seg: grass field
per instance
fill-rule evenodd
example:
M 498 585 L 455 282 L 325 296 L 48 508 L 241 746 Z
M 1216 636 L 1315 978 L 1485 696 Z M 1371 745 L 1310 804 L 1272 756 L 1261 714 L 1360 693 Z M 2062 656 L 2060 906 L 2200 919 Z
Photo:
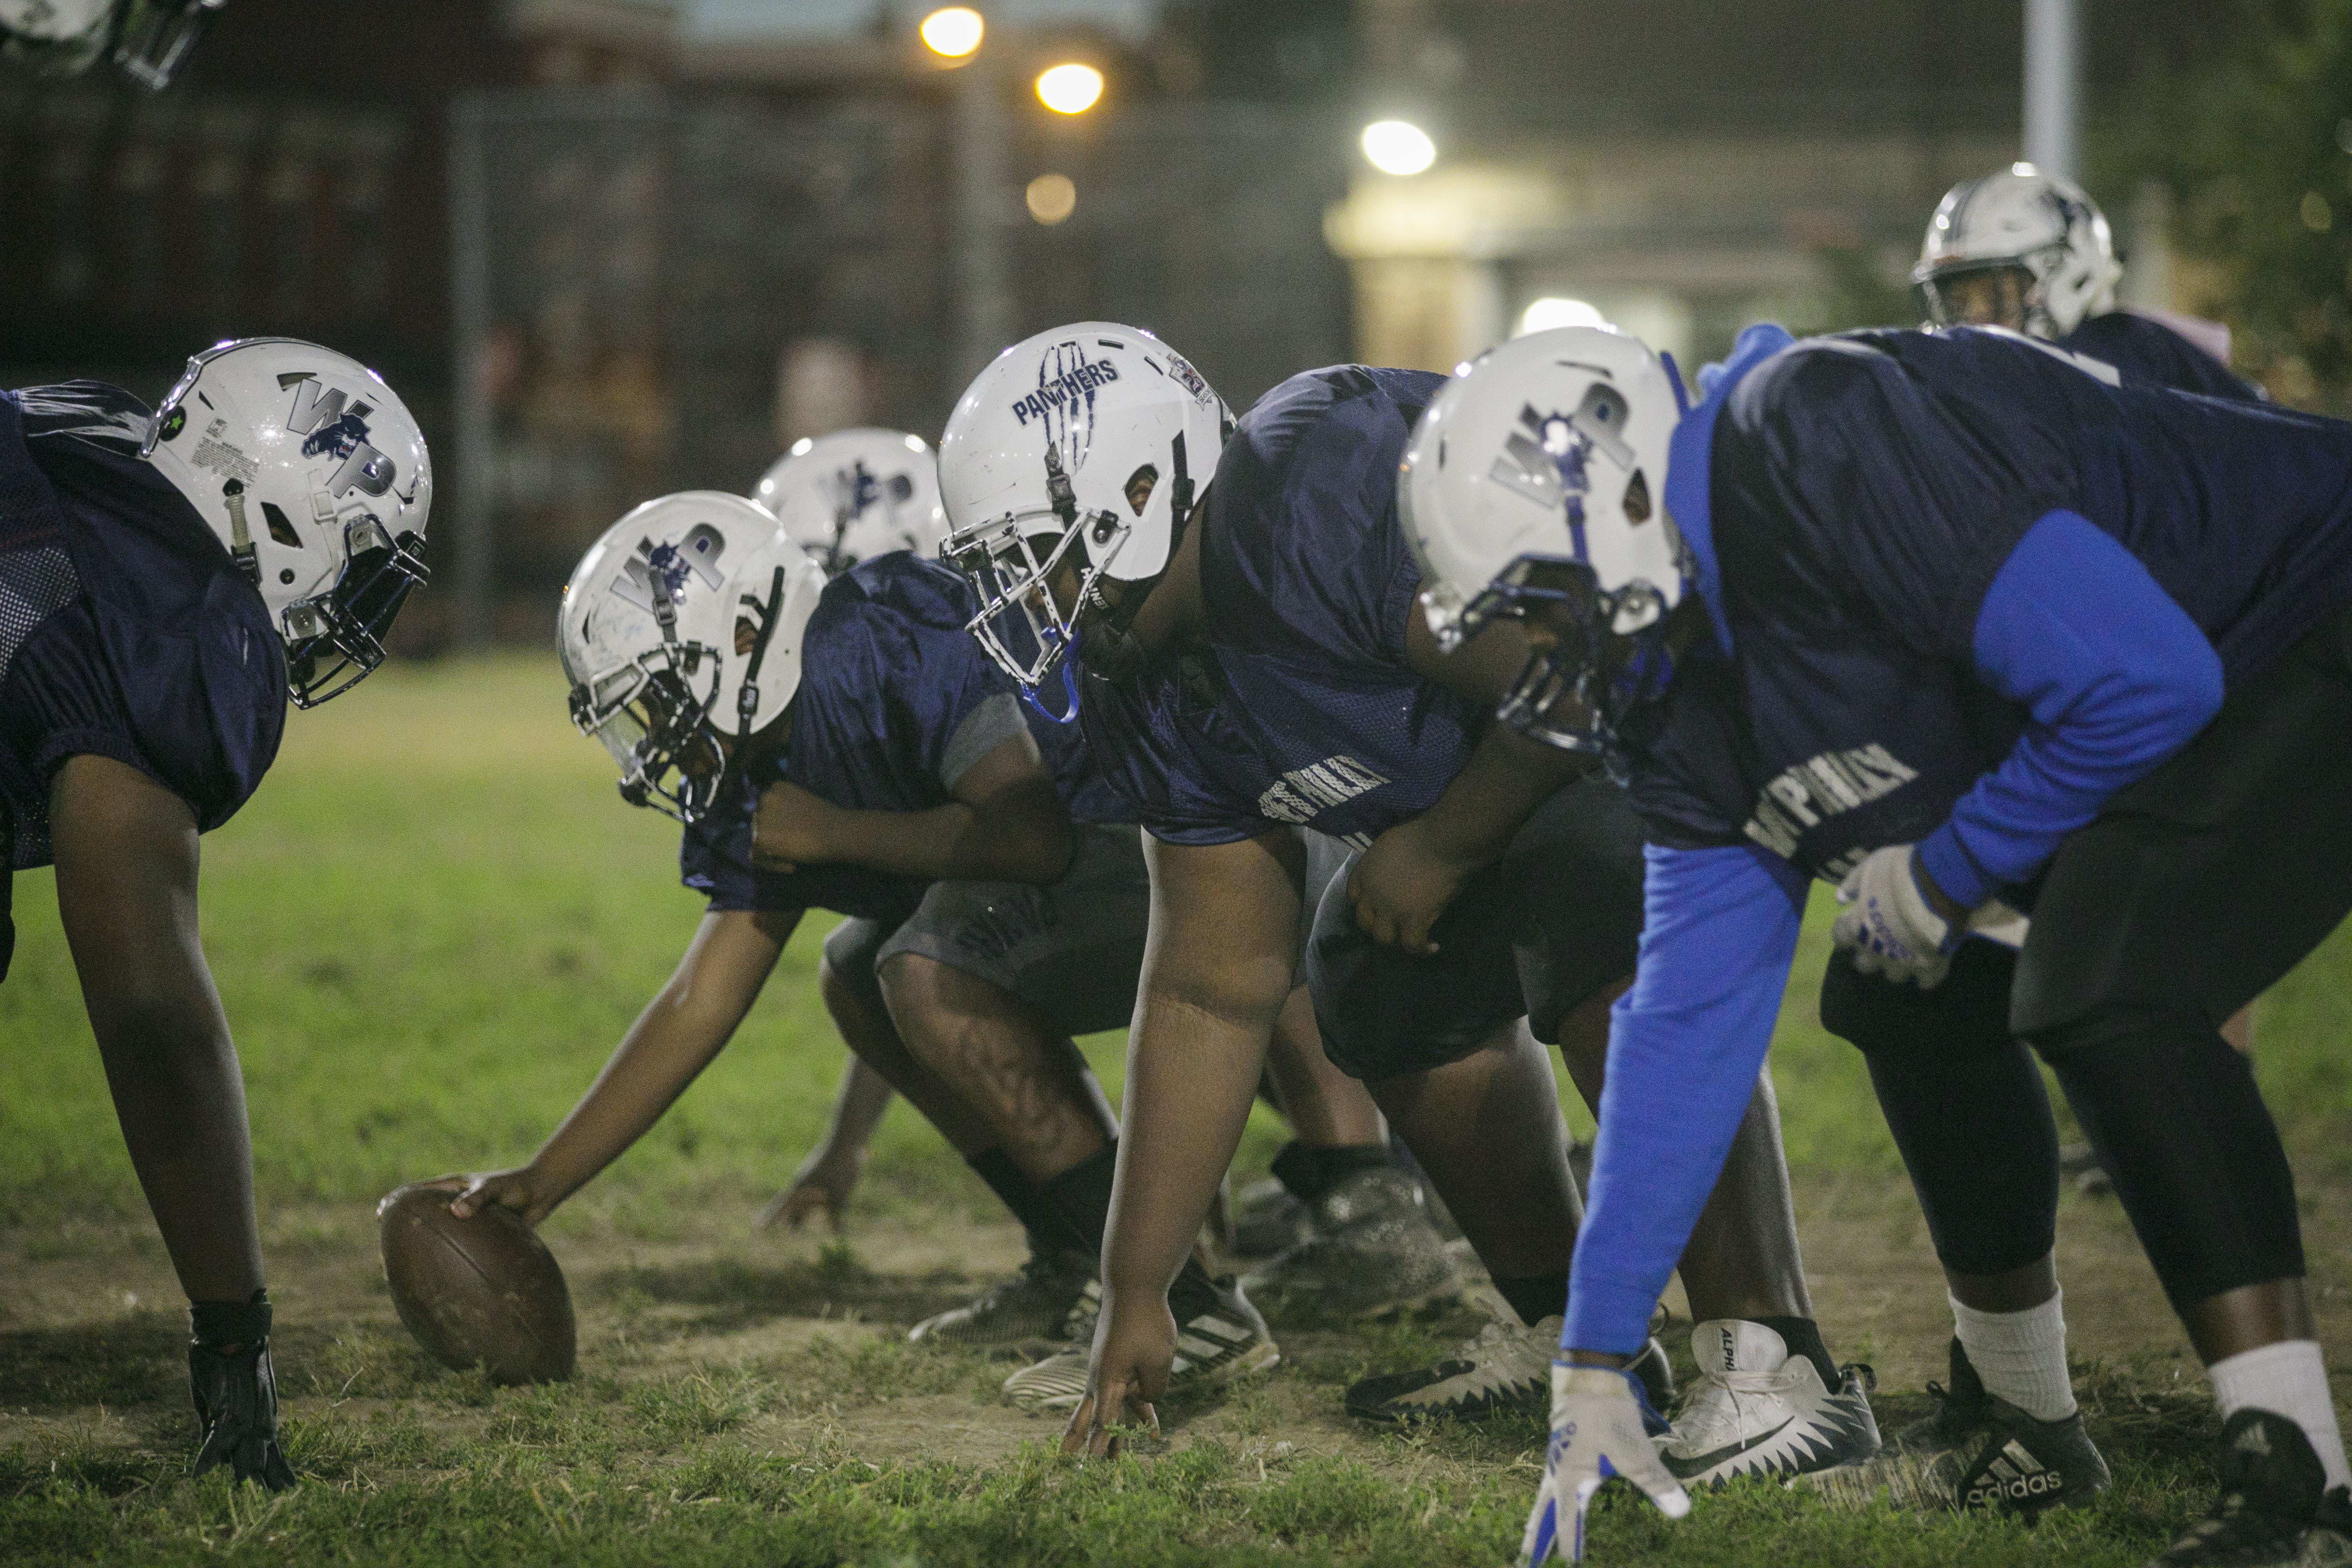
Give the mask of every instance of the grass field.
M 898 1330 L 1018 1260 L 1017 1236 L 940 1142 L 901 1106 L 884 1123 L 845 1243 L 754 1232 L 751 1218 L 819 1133 L 842 1058 L 808 982 L 823 918 L 805 927 L 741 1036 L 653 1134 L 546 1226 L 582 1308 L 582 1375 L 562 1387 L 499 1391 L 425 1362 L 394 1319 L 375 1262 L 372 1201 L 398 1182 L 523 1158 L 572 1100 L 681 951 L 699 904 L 676 884 L 672 829 L 617 802 L 602 752 L 570 732 L 551 659 L 394 668 L 349 699 L 291 721 L 285 753 L 257 801 L 205 847 L 205 937 L 246 1063 L 297 1492 L 278 1500 L 181 1479 L 191 1447 L 180 1300 L 118 1141 L 43 872 L 16 879 L 20 950 L 0 1000 L 0 1563 L 1506 1563 L 1514 1549 L 1542 1450 L 1536 1425 L 1381 1436 L 1349 1426 L 1338 1397 L 1351 1378 L 1429 1359 L 1478 1319 L 1289 1337 L 1271 1378 L 1172 1417 L 1166 1452 L 1078 1468 L 1050 1457 L 1051 1426 L 997 1400 L 1004 1363 L 906 1345 Z M 2137 1563 L 2200 1507 L 2212 1420 L 2200 1381 L 2111 1201 L 2068 1197 L 2060 1247 L 2086 1407 L 2119 1483 L 2098 1510 L 2030 1531 L 2002 1521 L 1832 1515 L 1775 1489 L 1734 1489 L 1672 1528 L 1622 1497 L 1603 1502 L 1596 1559 L 1637 1563 Z M 1886 1425 L 1919 1414 L 1948 1332 L 1939 1277 L 1858 1060 L 1812 1021 L 1820 921 L 1812 922 L 1774 1056 L 1819 1314 L 1835 1353 L 1877 1363 Z M 2263 1005 L 2258 1062 L 2300 1172 L 2315 1284 L 2342 1397 L 2352 1364 L 2351 951 L 2343 933 Z M 1261 1168 L 1280 1133 L 1262 1121 L 1242 1160 Z M 1118 1041 L 1089 1043 L 1116 1099 Z

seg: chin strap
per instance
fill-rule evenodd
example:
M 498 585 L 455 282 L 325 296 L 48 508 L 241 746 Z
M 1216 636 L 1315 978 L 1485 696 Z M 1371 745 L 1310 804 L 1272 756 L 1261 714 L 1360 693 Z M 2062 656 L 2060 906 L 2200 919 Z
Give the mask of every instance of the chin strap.
M 245 504 L 245 487 L 241 481 L 231 478 L 224 486 L 224 497 L 229 514 L 232 532 L 231 555 L 236 567 L 247 581 L 257 588 L 261 582 L 256 549 L 251 539 Z
M 755 637 L 738 697 L 739 724 L 739 742 L 748 742 L 760 700 L 756 682 L 779 622 L 785 585 L 785 568 L 780 563 L 773 570 L 771 592 Z M 758 602 L 747 595 L 744 601 L 756 606 Z
M 252 1480 L 272 1491 L 290 1489 L 298 1480 L 279 1445 L 274 1374 L 268 1351 L 272 1314 L 265 1289 L 257 1289 L 247 1302 L 192 1303 L 189 1358 L 193 1397 L 204 1440 L 190 1474 L 198 1478 L 226 1462 L 236 1481 Z

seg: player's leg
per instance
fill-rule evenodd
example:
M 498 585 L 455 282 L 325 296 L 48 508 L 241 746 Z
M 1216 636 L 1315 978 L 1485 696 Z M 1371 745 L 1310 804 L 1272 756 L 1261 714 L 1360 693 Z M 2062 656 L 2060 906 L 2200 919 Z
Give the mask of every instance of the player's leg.
M 2352 1552 L 2352 1483 L 2310 1316 L 2292 1173 L 2247 1059 L 2222 1037 L 2218 1026 L 2292 967 L 2352 910 L 2352 770 L 2344 763 L 2352 729 L 2352 614 L 2314 633 L 2269 671 L 2240 687 L 2194 742 L 2065 842 L 2044 880 L 2014 990 L 2012 1025 L 2054 1066 L 2078 1118 L 2105 1152 L 2120 1199 L 2210 1375 L 2225 1425 L 2222 1510 L 2167 1557 L 2180 1563 L 2212 1561 L 2250 1531 L 2288 1540 L 2302 1531 L 2343 1537 L 2331 1549 Z
M 278 1489 L 295 1479 L 277 1447 L 275 1392 L 268 1350 L 270 1321 L 254 1207 L 249 1137 L 239 1064 L 197 934 L 198 833 L 194 814 L 179 797 L 139 770 L 108 757 L 74 754 L 53 775 L 48 815 L 60 915 L 129 1153 L 192 1310 L 191 1373 L 204 1440 L 198 1468 L 227 1461 L 236 1476 Z
M 1955 1324 L 1948 1388 L 1931 1385 L 1938 1408 L 1898 1435 L 1874 1464 L 1817 1479 L 1819 1489 L 1838 1502 L 1864 1504 L 1885 1492 L 1906 1504 L 1932 1508 L 2006 1507 L 2026 1513 L 2087 1502 L 2109 1484 L 2107 1468 L 2085 1432 L 2068 1379 L 2063 1317 L 2053 1257 L 2059 1181 L 2057 1132 L 2037 1064 L 2007 1027 L 2015 953 L 1988 941 L 1964 942 L 1944 984 L 1929 992 L 1861 973 L 1842 953 L 1830 959 L 1820 1000 L 1823 1026 L 1863 1050 L 1883 1111 L 1909 1172 L 1945 1273 Z

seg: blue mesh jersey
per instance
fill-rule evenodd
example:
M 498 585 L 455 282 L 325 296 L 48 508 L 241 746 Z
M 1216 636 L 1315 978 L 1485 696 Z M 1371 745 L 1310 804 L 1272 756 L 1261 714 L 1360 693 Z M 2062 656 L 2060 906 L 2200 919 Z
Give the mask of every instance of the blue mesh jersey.
M 1080 707 L 1098 760 L 1154 837 L 1187 846 L 1234 842 L 1284 824 L 1304 825 L 1357 845 L 1429 808 L 1466 763 L 1485 723 L 1485 712 L 1409 668 L 1403 635 L 1421 583 L 1395 513 L 1398 465 L 1412 426 L 1444 377 L 1423 372 L 1342 366 L 1299 374 L 1271 391 L 1244 416 L 1223 450 L 1203 510 L 1201 563 L 1209 652 L 1177 660 L 1123 688 L 1090 678 Z
M 961 769 L 1018 732 L 1024 718 L 1068 811 L 1080 823 L 1132 820 L 1093 766 L 1077 726 L 1053 724 L 1020 707 L 1013 685 L 964 629 L 973 609 L 970 588 L 953 570 L 908 551 L 882 554 L 834 579 L 824 590 L 804 636 L 802 681 L 788 709 L 791 731 L 782 756 L 732 776 L 730 795 L 682 837 L 681 876 L 685 885 L 709 895 L 712 909 L 775 910 L 822 908 L 854 916 L 895 920 L 913 911 L 929 882 L 846 865 L 806 866 L 789 875 L 757 870 L 751 865 L 751 812 L 761 787 L 784 778 L 839 806 L 859 810 L 919 813 L 949 803 Z
M 2271 405 L 2176 393 L 2014 334 L 1977 330 L 1864 332 L 1787 344 L 1776 329 L 1754 329 L 1710 398 L 1675 432 L 1666 504 L 1693 547 L 1717 637 L 1684 657 L 1665 698 L 1627 729 L 1634 798 L 1654 843 L 1679 848 L 1759 844 L 1811 875 L 1835 880 L 1873 847 L 1922 839 L 2028 733 L 2027 710 L 1987 689 L 1971 662 L 1980 605 L 2014 547 L 2048 513 L 2074 512 L 2128 552 L 2211 645 L 2228 685 L 2261 670 L 2352 594 L 2352 426 Z
M 203 831 L 224 824 L 256 790 L 278 752 L 288 701 L 282 647 L 266 605 L 180 492 L 137 454 L 152 415 L 140 400 L 112 386 L 79 382 L 0 394 L 0 788 L 16 825 L 15 865 L 46 865 L 47 774 L 66 754 L 104 754 L 146 772 L 188 804 Z
M 2114 364 L 2126 376 L 2201 395 L 2250 401 L 2263 401 L 2263 395 L 2256 386 L 2232 374 L 2225 364 L 2161 321 L 2126 309 L 2087 318 L 2060 343 L 2064 349 Z

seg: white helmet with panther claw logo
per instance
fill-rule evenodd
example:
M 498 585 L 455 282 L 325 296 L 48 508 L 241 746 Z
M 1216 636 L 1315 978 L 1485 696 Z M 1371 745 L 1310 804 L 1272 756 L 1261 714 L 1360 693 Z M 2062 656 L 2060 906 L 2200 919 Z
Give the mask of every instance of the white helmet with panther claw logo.
M 1958 184 L 1943 197 L 1931 219 L 1912 276 L 1926 320 L 1937 325 L 1958 325 L 1973 318 L 1954 298 L 1957 284 L 1971 277 L 2007 273 L 2014 278 L 2014 304 L 2023 320 L 1990 321 L 2049 340 L 2069 335 L 2086 317 L 2112 311 L 2122 270 L 2114 255 L 2110 226 L 2096 205 L 2074 184 L 2021 163 L 1998 173 Z
M 935 557 L 947 533 L 933 453 L 919 437 L 895 430 L 857 427 L 797 442 L 758 482 L 752 498 L 780 519 L 787 534 L 835 574 L 877 555 L 903 549 Z
M 730 753 L 782 715 L 800 684 L 803 634 L 825 584 L 824 574 L 764 510 L 745 498 L 712 491 L 687 491 L 645 502 L 614 523 L 583 557 L 563 591 L 557 634 L 574 723 L 603 743 L 620 767 L 622 796 L 690 824 L 714 801 Z
M 1100 601 L 1101 582 L 1142 583 L 1161 574 L 1198 493 L 1211 479 L 1234 421 L 1224 404 L 1191 364 L 1151 333 L 1131 327 L 1091 321 L 1052 329 L 1003 351 L 967 389 L 950 418 L 939 450 L 940 481 L 950 531 L 945 558 L 972 582 L 981 602 L 971 628 L 995 661 L 1031 692 L 1068 657 L 1083 605 Z M 1066 565 L 1080 572 L 1066 612 L 1045 588 Z M 1030 647 L 1003 635 L 1025 623 Z
M 342 354 L 296 339 L 261 338 L 226 342 L 195 355 L 157 409 L 141 453 L 184 495 L 263 597 L 285 642 L 291 700 L 307 709 L 345 691 L 383 662 L 383 638 L 412 589 L 427 579 L 422 553 L 433 489 L 429 455 L 420 427 L 380 376 Z
M 1564 620 L 1558 655 L 1532 659 L 1499 715 L 1528 734 L 1573 750 L 1594 749 L 1620 706 L 1620 682 L 1687 590 L 1685 552 L 1663 505 L 1670 439 L 1681 417 L 1681 401 L 1664 363 L 1641 340 L 1609 327 L 1570 327 L 1526 334 L 1490 351 L 1439 390 L 1418 422 L 1401 466 L 1399 516 L 1423 577 L 1423 606 L 1432 629 L 1449 651 L 1498 616 L 1527 616 L 1539 604 Z M 1555 699 L 1571 690 L 1592 724 L 1567 731 L 1547 717 Z

